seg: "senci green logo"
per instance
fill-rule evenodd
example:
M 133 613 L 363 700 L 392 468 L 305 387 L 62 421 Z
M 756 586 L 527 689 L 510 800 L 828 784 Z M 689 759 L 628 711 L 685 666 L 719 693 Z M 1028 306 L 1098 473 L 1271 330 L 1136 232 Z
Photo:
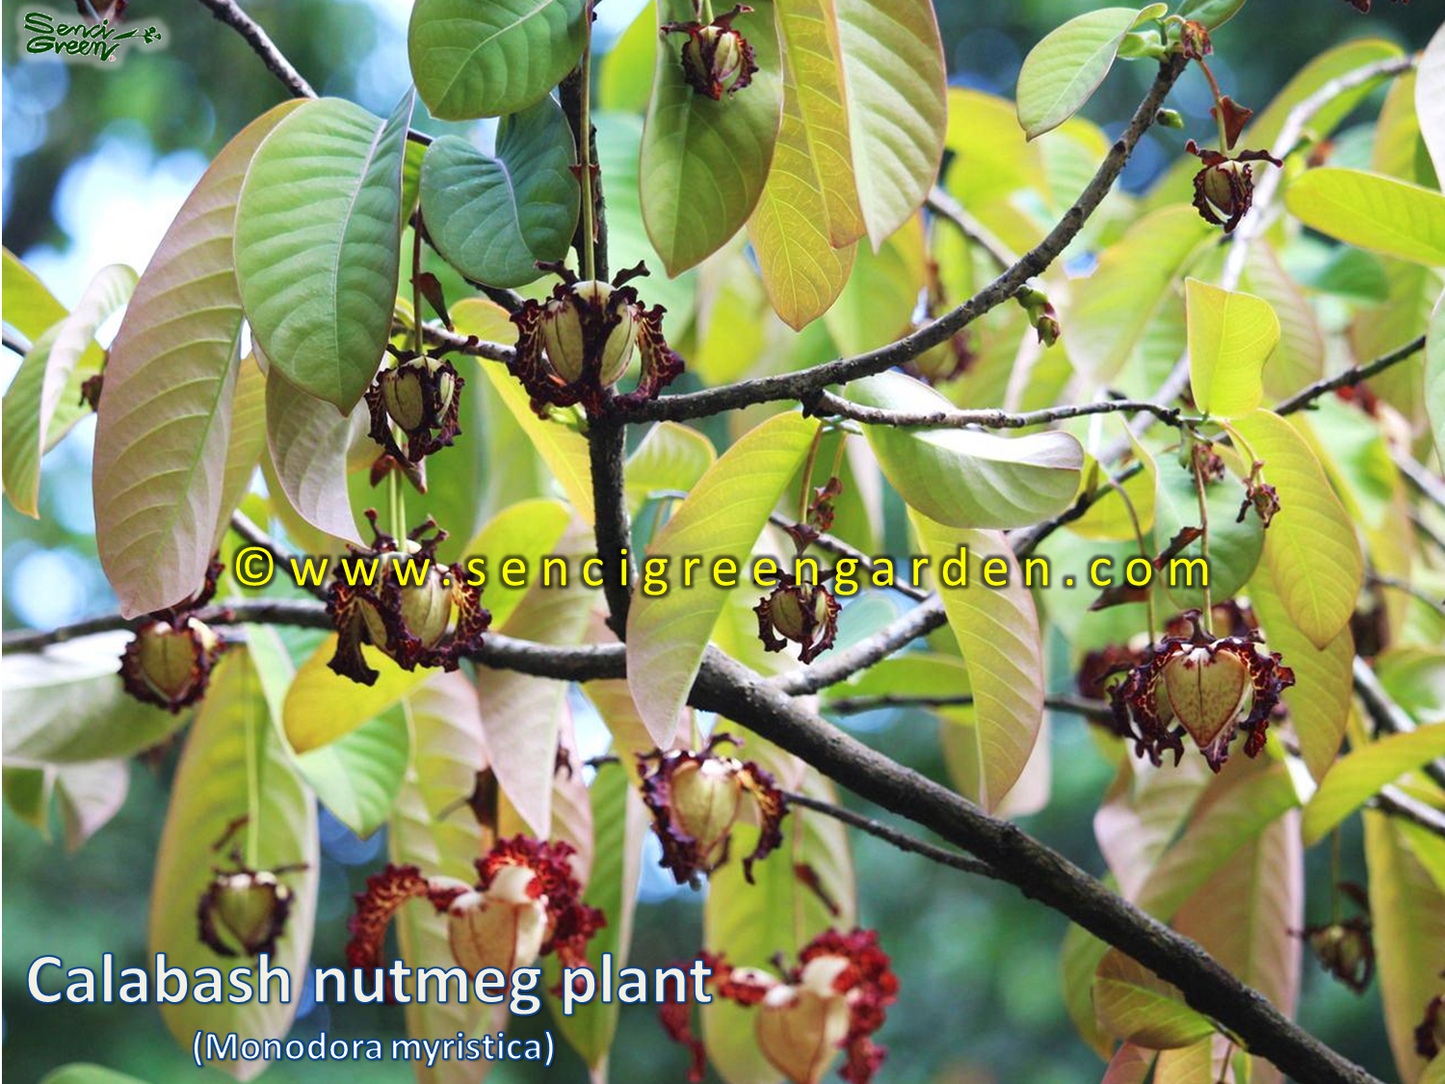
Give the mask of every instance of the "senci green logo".
M 22 13 L 21 36 L 25 53 L 39 55 L 53 54 L 61 59 L 95 63 L 111 63 L 122 59 L 127 46 L 147 50 L 161 47 L 163 39 L 162 27 L 154 25 L 124 29 L 112 24 L 110 19 L 76 21 L 74 15 L 67 17 L 48 9 L 32 9 Z

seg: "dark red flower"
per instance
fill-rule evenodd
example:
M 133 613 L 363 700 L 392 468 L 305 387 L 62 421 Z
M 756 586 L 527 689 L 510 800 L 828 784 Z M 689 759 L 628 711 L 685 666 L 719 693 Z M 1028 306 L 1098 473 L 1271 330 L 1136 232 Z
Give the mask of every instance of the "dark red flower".
M 397 365 L 384 367 L 365 393 L 371 420 L 370 436 L 396 459 L 417 463 L 442 448 L 450 446 L 460 432 L 459 421 L 460 392 L 466 383 L 448 360 L 387 347 L 397 358 Z M 393 432 L 393 425 L 401 433 L 405 447 L 398 444 Z
M 176 713 L 198 701 L 204 694 L 214 665 L 225 645 L 208 626 L 192 614 L 213 598 L 223 566 L 214 558 L 208 566 L 204 583 L 197 593 L 178 605 L 152 613 L 137 626 L 133 637 L 122 653 L 120 673 L 125 691 L 140 701 L 153 704 Z
M 797 965 L 777 977 L 758 968 L 731 968 L 723 955 L 701 954 L 712 973 L 708 981 L 717 996 L 755 1010 L 755 1037 L 765 1058 L 791 1084 L 819 1084 L 842 1050 L 846 1059 L 838 1075 L 850 1084 L 869 1084 L 887 1053 L 871 1039 L 885 1021 L 887 1007 L 896 1001 L 899 984 L 888 957 L 879 947 L 876 931 L 859 929 L 846 933 L 831 929 L 819 935 L 799 952 Z M 688 1081 L 702 1080 L 706 1054 L 691 1028 L 690 1005 L 666 1006 L 660 1015 L 671 1038 L 690 1047 L 694 1058 Z
M 366 510 L 376 540 L 368 550 L 350 546 L 355 583 L 338 576 L 328 590 L 327 610 L 339 635 L 335 653 L 328 665 L 334 672 L 371 686 L 379 674 L 369 666 L 361 649 L 365 643 L 376 646 L 406 671 L 419 666 L 457 670 L 460 659 L 479 650 L 491 613 L 481 605 L 480 588 L 469 585 L 462 565 L 439 565 L 434 552 L 447 535 L 429 519 L 410 534 L 402 546 L 378 528 L 376 510 Z M 369 570 L 371 583 L 364 583 L 363 570 Z
M 1306 927 L 1301 933 L 1323 967 L 1338 980 L 1357 994 L 1361 994 L 1368 986 L 1374 971 L 1375 955 L 1367 896 L 1358 885 L 1343 883 L 1338 886 L 1363 912 L 1345 921 L 1336 921 L 1326 925 Z
M 293 900 L 293 891 L 271 871 L 256 871 L 244 867 L 229 871 L 219 871 L 200 900 L 197 910 L 200 940 L 219 955 L 256 957 L 262 954 L 275 954 L 278 939 L 283 935 Z
M 1212 41 L 1208 28 L 1198 21 L 1185 20 L 1180 28 L 1180 40 L 1183 54 L 1188 60 L 1202 61 L 1213 53 Z
M 624 407 L 652 399 L 683 370 L 683 361 L 666 343 L 662 331 L 663 306 L 655 305 L 649 310 L 641 302 L 629 280 L 648 273 L 643 264 L 615 275 L 612 283 L 579 280 L 566 268 L 552 267 L 563 279 L 544 303 L 529 299 L 511 318 L 519 328 L 519 339 L 509 368 L 531 395 L 533 409 L 546 418 L 548 406 L 582 405 L 590 412 L 602 411 L 612 402 Z M 611 390 L 627 371 L 635 352 L 641 357 L 641 376 L 634 391 L 613 398 Z
M 582 888 L 572 872 L 570 858 L 576 851 L 566 842 L 549 843 L 519 836 L 498 842 L 487 855 L 475 863 L 478 875 L 474 886 L 449 878 L 427 878 L 414 866 L 388 866 L 368 879 L 366 890 L 356 896 L 356 910 L 348 922 L 347 960 L 350 968 L 382 968 L 386 928 L 397 910 L 410 899 L 427 899 L 438 913 L 447 914 L 450 949 L 457 964 L 472 973 L 495 967 L 508 976 L 516 969 L 531 966 L 538 957 L 555 953 L 564 968 L 584 965 L 588 941 L 606 922 L 602 912 L 581 902 Z
M 1222 120 L 1229 148 L 1233 149 L 1248 122 L 1254 115 L 1254 111 L 1237 103 L 1226 95 L 1221 97 L 1219 104 L 1211 108 L 1211 115 L 1217 120 Z
M 753 608 L 759 619 L 759 635 L 766 650 L 772 652 L 783 651 L 789 642 L 801 645 L 799 660 L 806 665 L 832 646 L 836 638 L 838 617 L 841 607 L 832 594 L 821 584 L 798 584 L 791 575 L 785 573 L 780 576 L 780 584 Z
M 1214 225 L 1223 226 L 1225 233 L 1232 233 L 1253 204 L 1253 174 L 1251 162 L 1262 161 L 1280 167 L 1283 163 L 1265 151 L 1245 151 L 1232 155 L 1200 147 L 1194 140 L 1189 140 L 1185 150 L 1201 159 L 1205 166 L 1194 177 L 1195 198 L 1193 203 L 1204 219 Z
M 1276 488 L 1263 482 L 1261 475 L 1265 463 L 1254 461 L 1249 477 L 1245 481 L 1245 494 L 1237 518 L 1237 522 L 1243 522 L 1252 508 L 1258 516 L 1264 528 L 1269 528 L 1273 518 L 1281 510 L 1281 503 Z
M 782 843 L 781 824 L 787 813 L 787 801 L 770 774 L 753 762 L 718 755 L 713 751 L 721 744 L 741 745 L 730 734 L 714 734 L 702 751 L 653 752 L 639 756 L 643 797 L 654 818 L 654 827 L 663 849 L 662 865 L 670 870 L 679 884 L 695 883 L 699 875 L 711 872 L 727 860 L 732 828 L 742 813 L 745 799 L 752 798 L 760 832 L 754 851 L 742 862 L 746 879 L 752 883 L 752 863 L 765 857 Z
M 732 27 L 732 22 L 739 16 L 754 11 L 751 7 L 739 4 L 726 14 L 716 17 L 709 25 L 695 21 L 663 24 L 661 34 L 680 33 L 688 35 L 688 41 L 683 45 L 681 63 L 686 80 L 695 92 L 717 101 L 746 87 L 758 70 L 752 47 L 739 31 Z
M 1134 742 L 1136 754 L 1159 765 L 1164 751 L 1173 750 L 1177 764 L 1183 753 L 1182 735 L 1187 732 L 1216 773 L 1229 757 L 1229 744 L 1240 729 L 1248 734 L 1243 751 L 1252 758 L 1264 748 L 1269 718 L 1278 703 L 1282 690 L 1294 684 L 1294 675 L 1277 654 L 1262 650 L 1253 637 L 1233 636 L 1217 640 L 1202 631 L 1196 610 L 1187 615 L 1194 625 L 1192 636 L 1168 636 L 1146 651 L 1144 660 L 1129 670 L 1125 679 L 1109 691 L 1116 731 Z

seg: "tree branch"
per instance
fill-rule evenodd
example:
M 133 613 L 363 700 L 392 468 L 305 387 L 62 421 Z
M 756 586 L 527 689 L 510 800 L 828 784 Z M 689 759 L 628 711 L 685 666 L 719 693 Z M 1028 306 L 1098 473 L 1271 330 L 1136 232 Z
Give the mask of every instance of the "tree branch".
M 839 557 L 855 560 L 863 571 L 871 575 L 875 572 L 876 566 L 871 558 L 837 537 L 827 533 L 821 533 L 814 540 L 812 544 L 824 551 Z M 892 589 L 916 601 L 926 601 L 930 594 L 905 582 L 894 582 Z M 775 512 L 770 515 L 769 520 L 773 525 L 782 528 L 794 526 L 794 520 L 780 513 Z
M 1355 690 L 1370 717 L 1377 735 L 1410 733 L 1417 729 L 1413 719 L 1389 696 L 1372 668 L 1362 659 L 1357 656 L 1353 663 L 1353 682 Z M 1425 773 L 1438 785 L 1445 789 L 1445 760 L 1436 760 L 1424 766 Z
M 1012 413 L 1000 410 L 962 410 L 950 409 L 921 413 L 913 413 L 880 409 L 856 404 L 830 392 L 822 391 L 810 405 L 810 411 L 815 414 L 841 416 L 866 424 L 900 427 L 1014 429 L 1027 428 L 1085 416 L 1126 412 L 1131 413 L 1144 412 L 1171 426 L 1182 426 L 1181 410 L 1150 402 L 1131 400 L 1104 400 L 1087 404 L 1057 406 L 1024 413 Z
M 1370 807 L 1388 815 L 1406 820 L 1435 835 L 1445 838 L 1445 813 L 1411 797 L 1394 786 L 1387 786 L 1377 795 L 1366 803 Z
M 197 0 L 210 10 L 215 18 L 236 31 L 248 43 L 261 59 L 266 68 L 276 76 L 294 97 L 316 98 L 318 94 L 282 53 L 262 27 L 239 7 L 235 0 Z
M 588 443 L 594 502 L 597 552 L 603 563 L 603 587 L 609 610 L 609 626 L 619 639 L 624 638 L 631 597 L 629 584 L 633 582 L 635 565 L 630 549 L 630 522 L 627 508 L 624 477 L 625 425 L 614 419 L 594 416 L 590 421 Z M 629 573 L 625 585 L 621 577 L 624 559 Z
M 852 715 L 888 708 L 938 708 L 971 706 L 976 702 L 972 696 L 884 695 L 835 699 L 827 702 L 822 710 L 827 714 Z M 1045 709 L 1097 719 L 1106 719 L 1112 717 L 1112 709 L 1106 702 L 1065 694 L 1056 694 L 1045 697 Z
M 1396 350 L 1364 365 L 1352 367 L 1335 376 L 1317 381 L 1309 385 L 1273 408 L 1275 413 L 1285 415 L 1307 408 L 1316 400 L 1331 392 L 1342 388 L 1355 386 L 1412 357 L 1424 349 L 1427 337 L 1422 336 Z
M 1428 499 L 1445 512 L 1445 481 L 1432 473 L 1420 463 L 1406 453 L 1396 453 L 1393 457 L 1400 470 L 1413 485 Z
M 1367 574 L 1368 582 L 1374 585 L 1400 591 L 1409 595 L 1436 612 L 1440 617 L 1445 617 L 1445 604 L 1426 591 L 1398 577 L 1371 572 Z
M 275 565 L 293 572 L 292 578 L 296 585 L 324 603 L 328 598 L 328 591 L 319 585 L 303 582 L 303 578 L 293 574 L 296 566 L 291 563 L 291 555 L 283 550 L 271 537 L 239 510 L 232 512 L 230 526 L 240 537 L 251 545 L 259 547 L 269 553 Z
M 956 229 L 968 240 L 984 250 L 1001 270 L 1007 270 L 1019 258 L 993 234 L 969 214 L 949 192 L 940 186 L 935 186 L 928 195 L 925 206 Z
M 632 410 L 631 420 L 682 420 L 707 416 L 767 401 L 812 402 L 823 388 L 882 372 L 907 361 L 946 340 L 973 321 L 1012 297 L 1031 278 L 1045 271 L 1075 238 L 1113 186 L 1187 62 L 1177 54 L 1163 63 L 1148 94 L 1080 197 L 1043 241 L 974 297 L 909 336 L 871 352 L 835 360 L 793 373 L 757 378 L 693 393 L 665 396 Z

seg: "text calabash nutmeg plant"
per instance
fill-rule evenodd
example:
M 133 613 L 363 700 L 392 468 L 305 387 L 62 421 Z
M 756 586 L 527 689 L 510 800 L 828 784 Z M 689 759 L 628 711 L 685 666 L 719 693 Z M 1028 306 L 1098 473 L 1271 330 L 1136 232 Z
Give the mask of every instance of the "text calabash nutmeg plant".
M 707 962 L 709 1002 L 664 1005 L 644 1060 L 658 1079 L 867 1083 L 944 1072 L 887 1027 L 980 981 L 946 951 L 910 952 L 914 925 L 973 936 L 918 868 L 928 861 L 1007 884 L 1066 917 L 1059 997 L 1106 1080 L 1371 1082 L 1376 1078 L 1294 1022 L 1303 974 L 1380 994 L 1375 1029 L 1407 1084 L 1445 1081 L 1445 479 L 1445 32 L 1400 46 L 1361 27 L 1257 102 L 1232 83 L 1276 25 L 1265 0 L 1189 0 L 1086 11 L 1041 38 L 1023 61 L 1013 101 L 951 83 L 929 0 L 762 0 L 717 11 L 708 0 L 659 0 L 606 49 L 595 48 L 589 0 L 448 0 L 416 0 L 407 33 L 411 86 L 386 117 L 322 96 L 234 0 L 200 0 L 294 96 L 234 134 L 194 187 L 143 273 L 106 267 L 67 312 L 18 258 L 5 252 L 5 343 L 24 359 L 4 401 L 4 488 L 19 512 L 39 513 L 43 455 L 93 410 L 95 544 L 120 612 L 58 629 L 5 635 L 6 797 L 60 790 L 71 813 L 87 801 L 76 768 L 181 750 L 154 872 L 148 950 L 208 967 L 266 956 L 301 988 L 307 963 L 548 971 L 558 1031 L 598 1080 L 626 1058 L 616 1002 L 560 1015 L 560 970 L 669 954 Z M 318 804 L 358 836 L 386 835 L 342 933 L 319 925 Z M 1101 765 L 1115 780 L 1097 797 L 1098 878 L 1026 832 L 1060 772 L 1074 795 Z M 700 929 L 633 915 L 647 832 L 681 891 L 704 891 Z M 1082 111 L 1119 60 L 1146 90 L 1110 136 Z M 429 1042 L 493 1027 L 481 1008 L 412 1009 L 387 1018 Z M 177 1039 L 238 1026 L 229 1005 L 163 1006 Z M 1304 851 L 1330 839 L 1333 862 L 1319 899 L 1304 897 Z M 1039 1058 L 1042 1047 L 991 997 L 987 1027 Z M 894 846 L 885 865 L 854 871 L 854 831 Z M 1142 145 L 1164 166 L 1143 187 L 1118 182 Z M 286 1036 L 296 1005 L 245 1024 Z M 989 5 L 964 5 L 970 31 L 1000 21 Z M 881 887 L 918 884 L 901 914 Z M 498 120 L 431 137 L 432 121 Z M 93 336 L 122 312 L 107 350 Z

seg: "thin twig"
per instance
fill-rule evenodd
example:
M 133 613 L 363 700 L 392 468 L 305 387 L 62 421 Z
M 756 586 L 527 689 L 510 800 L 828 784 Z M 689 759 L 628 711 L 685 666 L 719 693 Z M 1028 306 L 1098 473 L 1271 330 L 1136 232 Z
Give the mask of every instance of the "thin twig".
M 319 585 L 303 582 L 305 577 L 294 575 L 295 567 L 292 563 L 292 555 L 283 550 L 269 535 L 240 511 L 236 510 L 232 513 L 230 526 L 238 535 L 253 546 L 257 546 L 269 553 L 275 565 L 292 572 L 296 585 L 323 602 L 327 600 L 328 596 L 327 590 Z
M 1410 796 L 1393 786 L 1387 786 L 1365 804 L 1388 815 L 1408 820 L 1419 827 L 1445 839 L 1445 813 Z
M 872 559 L 859 550 L 831 534 L 823 533 L 814 538 L 813 545 L 838 557 L 855 560 L 863 571 L 871 575 L 876 571 L 876 565 Z M 915 601 L 924 601 L 929 597 L 929 593 L 904 582 L 895 580 L 892 589 Z M 793 521 L 783 514 L 774 512 L 770 516 L 770 523 L 781 528 L 793 526 Z
M 1436 612 L 1440 617 L 1445 617 L 1445 603 L 1433 596 L 1428 592 L 1398 577 L 1371 572 L 1366 578 L 1373 584 L 1400 591 L 1409 595 Z
M 969 214 L 953 196 L 941 187 L 935 186 L 928 195 L 925 206 L 960 232 L 966 239 L 975 244 L 988 254 L 1001 270 L 1007 270 L 1019 258 L 990 231 Z
M 883 696 L 846 697 L 827 701 L 823 710 L 830 714 L 851 715 L 889 708 L 940 708 L 972 706 L 976 700 L 971 696 L 881 695 Z M 1045 697 L 1044 705 L 1046 709 L 1096 719 L 1107 719 L 1113 715 L 1109 703 L 1066 694 L 1057 694 Z
M 919 855 L 939 864 L 951 867 L 964 872 L 997 880 L 1002 879 L 997 871 L 977 859 L 924 842 L 875 820 L 842 807 L 795 792 L 785 791 L 784 795 L 790 804 L 815 811 L 883 840 L 902 851 Z
M 1102 400 L 1094 403 L 1060 406 L 1022 413 L 1012 413 L 1000 410 L 976 410 L 942 409 L 937 411 L 916 413 L 886 410 L 856 404 L 825 390 L 809 405 L 812 413 L 845 417 L 866 424 L 900 427 L 1018 429 L 1050 424 L 1079 417 L 1116 413 L 1149 413 L 1166 424 L 1177 427 L 1182 425 L 1180 409 L 1137 400 Z
M 266 68 L 278 78 L 294 97 L 314 98 L 318 95 L 308 82 L 283 54 L 260 25 L 242 10 L 234 0 L 198 0 L 202 5 L 210 9 L 215 18 L 233 29 L 248 43 L 261 59 Z
M 1423 335 L 1395 351 L 1364 365 L 1354 366 L 1335 376 L 1312 383 L 1273 408 L 1274 412 L 1282 416 L 1306 408 L 1316 400 L 1331 392 L 1342 388 L 1355 386 L 1412 357 L 1425 348 L 1426 337 Z
M 1397 451 L 1392 457 L 1401 471 L 1406 477 L 1420 492 L 1440 509 L 1445 511 L 1445 482 L 1407 454 Z

